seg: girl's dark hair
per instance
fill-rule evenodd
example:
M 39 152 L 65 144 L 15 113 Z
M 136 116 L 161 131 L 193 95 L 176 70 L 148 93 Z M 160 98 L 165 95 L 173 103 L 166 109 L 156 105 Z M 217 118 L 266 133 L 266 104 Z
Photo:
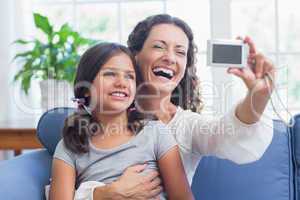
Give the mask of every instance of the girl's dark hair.
M 89 137 L 96 133 L 99 127 L 101 130 L 101 124 L 96 120 L 96 116 L 93 116 L 87 109 L 90 105 L 91 97 L 86 95 L 90 93 L 91 85 L 103 65 L 112 57 L 121 53 L 124 53 L 129 56 L 135 68 L 136 78 L 137 85 L 141 82 L 141 76 L 139 70 L 136 66 L 135 60 L 129 49 L 122 45 L 114 43 L 100 43 L 88 49 L 82 56 L 79 62 L 74 83 L 74 94 L 76 99 L 80 99 L 82 103 L 75 112 L 66 119 L 63 130 L 63 135 L 65 146 L 71 151 L 75 153 L 85 153 L 89 151 Z M 144 116 L 135 109 L 134 110 L 134 102 L 128 109 L 128 128 L 136 134 L 142 127 L 144 125 L 141 123 L 144 118 Z
M 198 78 L 196 74 L 196 68 L 195 66 L 196 60 L 195 56 L 197 52 L 197 48 L 194 42 L 194 37 L 191 28 L 182 20 L 178 18 L 171 16 L 167 14 L 159 14 L 148 17 L 137 24 L 134 29 L 129 35 L 127 43 L 129 48 L 135 55 L 141 51 L 146 40 L 153 26 L 161 24 L 172 24 L 182 29 L 188 38 L 189 42 L 188 50 L 187 55 L 187 64 L 185 73 L 183 78 L 175 89 L 172 93 L 171 102 L 178 106 L 178 105 L 186 109 L 190 109 L 195 112 L 200 112 L 204 104 L 202 103 Z

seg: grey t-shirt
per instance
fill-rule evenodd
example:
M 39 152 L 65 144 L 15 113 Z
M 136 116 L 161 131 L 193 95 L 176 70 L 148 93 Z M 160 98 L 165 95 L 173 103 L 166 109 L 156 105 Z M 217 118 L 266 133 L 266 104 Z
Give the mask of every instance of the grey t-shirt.
M 63 140 L 60 141 L 57 146 L 53 157 L 64 161 L 76 170 L 76 186 L 78 187 L 82 182 L 91 181 L 98 181 L 106 183 L 110 183 L 116 180 L 123 174 L 124 170 L 130 166 L 147 163 L 146 173 L 148 169 L 158 170 L 158 165 L 157 161 L 169 150 L 177 144 L 169 128 L 159 121 L 149 121 L 138 134 L 127 142 L 117 147 L 110 149 L 101 149 L 97 148 L 90 143 L 89 152 L 82 154 L 74 154 L 65 147 Z

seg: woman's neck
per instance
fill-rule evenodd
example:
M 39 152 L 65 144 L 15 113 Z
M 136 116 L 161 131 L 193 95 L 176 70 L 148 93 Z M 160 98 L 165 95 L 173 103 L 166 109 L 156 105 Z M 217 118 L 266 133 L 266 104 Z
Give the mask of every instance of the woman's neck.
M 137 99 L 137 103 L 142 112 L 153 114 L 160 120 L 165 123 L 167 123 L 172 119 L 176 112 L 177 107 L 171 102 L 171 94 L 164 94 L 160 93 L 152 94 L 146 93 L 148 94 L 141 94 L 141 96 L 138 95 Z

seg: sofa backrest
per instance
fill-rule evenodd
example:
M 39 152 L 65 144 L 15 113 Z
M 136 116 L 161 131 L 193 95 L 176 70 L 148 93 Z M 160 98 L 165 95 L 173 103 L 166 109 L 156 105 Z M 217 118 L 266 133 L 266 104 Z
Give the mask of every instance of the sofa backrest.
M 274 134 L 272 142 L 263 156 L 259 161 L 250 164 L 238 165 L 228 160 L 224 160 L 213 157 L 206 157 L 200 162 L 193 180 L 192 188 L 197 200 L 203 199 L 208 200 L 220 200 L 224 199 L 233 200 L 293 200 L 294 196 L 293 179 L 293 165 L 291 157 L 291 144 L 290 135 L 287 127 L 281 121 L 274 121 Z
M 62 107 L 60 108 L 55 108 L 48 111 L 43 114 L 40 119 L 38 123 L 37 130 L 37 134 L 40 141 L 50 154 L 51 155 L 53 155 L 57 144 L 60 140 L 62 136 L 62 132 L 64 125 L 64 120 L 76 110 L 73 108 Z
M 242 165 L 237 165 L 230 161 L 220 159 L 213 157 L 206 157 L 202 159 L 198 167 L 193 180 L 192 189 L 197 200 L 205 199 L 206 200 L 221 200 L 225 199 L 236 200 L 296 200 L 300 191 L 300 114 L 295 117 L 296 124 L 290 130 L 280 121 L 274 120 L 274 136 L 272 142 L 261 159 L 253 163 Z M 38 138 L 52 156 L 56 146 L 60 140 L 65 118 L 74 112 L 75 108 L 56 108 L 46 112 L 40 119 L 37 129 Z
M 292 142 L 293 152 L 294 168 L 295 178 L 294 182 L 295 188 L 295 199 L 298 200 L 300 197 L 300 114 L 294 116 L 294 125 L 291 129 Z

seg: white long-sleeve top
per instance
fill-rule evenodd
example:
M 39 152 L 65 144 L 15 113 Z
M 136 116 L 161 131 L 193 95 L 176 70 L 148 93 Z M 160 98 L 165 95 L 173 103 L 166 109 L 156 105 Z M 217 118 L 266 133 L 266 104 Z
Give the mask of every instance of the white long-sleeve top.
M 228 159 L 238 164 L 250 163 L 260 159 L 273 139 L 273 125 L 271 119 L 262 119 L 253 124 L 246 124 L 242 122 L 236 117 L 235 112 L 236 106 L 222 117 L 213 119 L 208 119 L 207 117 L 189 110 L 183 110 L 182 108 L 178 107 L 174 116 L 168 124 L 166 124 L 172 131 L 179 146 L 181 156 L 190 186 L 192 183 L 192 179 L 195 173 L 197 167 L 203 155 L 213 155 L 224 159 Z M 105 184 L 98 182 L 87 182 L 81 185 L 75 195 L 75 200 L 88 199 L 93 200 L 93 191 L 95 187 L 103 186 Z
M 271 119 L 267 119 L 261 120 L 253 124 L 245 124 L 238 119 L 235 114 L 235 108 L 232 109 L 222 117 L 214 119 L 210 119 L 200 114 L 178 107 L 175 115 L 167 125 L 173 132 L 180 149 L 181 156 L 183 163 L 190 185 L 191 185 L 194 174 L 203 155 L 213 155 L 224 159 L 228 159 L 238 164 L 250 163 L 260 159 L 271 142 L 273 137 L 273 125 Z

